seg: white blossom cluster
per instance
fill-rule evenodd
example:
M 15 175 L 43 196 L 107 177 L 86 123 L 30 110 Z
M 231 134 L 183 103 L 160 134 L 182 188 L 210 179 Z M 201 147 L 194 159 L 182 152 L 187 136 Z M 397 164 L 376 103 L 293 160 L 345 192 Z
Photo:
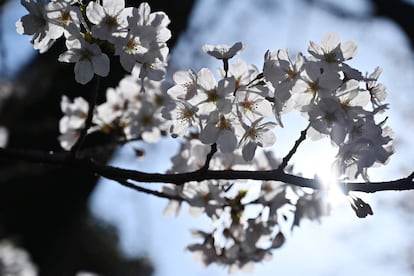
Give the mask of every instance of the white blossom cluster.
M 306 57 L 299 53 L 294 61 L 289 57 L 287 49 L 266 53 L 263 72 L 265 80 L 271 83 L 274 90 L 274 108 L 276 119 L 280 121 L 280 115 L 286 111 L 297 110 L 309 121 L 310 127 L 308 134 L 315 140 L 325 137 L 329 137 L 333 145 L 339 148 L 336 163 L 340 176 L 353 179 L 360 175 L 368 182 L 367 168 L 371 167 L 376 164 L 384 164 L 393 152 L 391 144 L 391 130 L 384 126 L 385 121 L 376 122 L 375 116 L 388 108 L 384 102 L 386 95 L 385 86 L 376 82 L 382 70 L 378 68 L 370 75 L 364 76 L 356 69 L 347 64 L 346 61 L 354 57 L 358 45 L 349 41 L 342 44 L 338 35 L 334 33 L 328 33 L 323 37 L 321 45 L 311 42 L 308 48 L 310 56 Z
M 28 252 L 23 249 L 16 246 L 10 241 L 6 240 L 0 240 L 0 275 L 5 276 L 38 276 L 38 269 L 33 263 Z
M 167 90 L 162 87 L 163 83 L 146 79 L 142 81 L 133 74 L 125 77 L 121 80 L 118 87 L 114 88 L 108 88 L 106 92 L 106 101 L 95 106 L 93 118 L 93 126 L 89 128 L 88 133 L 99 131 L 114 135 L 121 141 L 142 140 L 149 143 L 154 143 L 158 141 L 162 133 L 168 130 L 169 123 L 162 118 L 161 112 L 169 98 L 165 91 Z M 65 96 L 62 97 L 61 105 L 64 115 L 60 121 L 60 132 L 62 133 L 59 137 L 60 144 L 65 150 L 70 150 L 77 141 L 82 130 L 87 116 L 88 108 L 88 102 L 81 97 L 76 97 L 72 102 Z
M 213 264 L 225 266 L 231 273 L 239 270 L 250 271 L 255 263 L 272 260 L 272 251 L 282 246 L 286 240 L 287 231 L 299 225 L 303 219 L 317 220 L 329 213 L 329 204 L 325 199 L 325 193 L 318 191 L 305 191 L 301 188 L 278 181 L 266 181 L 250 183 L 237 181 L 213 180 L 215 181 L 189 182 L 180 185 L 165 184 L 162 190 L 165 194 L 178 198 L 170 200 L 164 211 L 164 215 L 178 215 L 184 202 L 188 204 L 190 214 L 194 216 L 206 215 L 211 221 L 211 227 L 202 230 L 198 229 L 192 230 L 192 234 L 198 241 L 191 244 L 186 249 L 193 254 L 195 260 L 207 266 Z M 252 163 L 244 160 L 239 149 L 236 153 L 227 153 L 217 152 L 210 162 L 210 170 L 239 170 L 248 169 L 254 171 L 277 169 L 282 162 L 269 151 L 258 151 Z M 179 173 L 197 170 L 201 168 L 210 150 L 209 146 L 196 139 L 190 139 L 187 144 L 183 142 L 182 147 L 172 159 L 173 165 L 169 173 Z M 285 170 L 291 174 L 294 167 L 288 166 Z
M 75 79 L 82 84 L 89 82 L 95 74 L 105 77 L 109 72 L 109 58 L 101 49 L 105 42 L 114 49 L 113 54 L 120 57 L 120 63 L 131 74 L 122 79 L 117 87 L 106 89 L 106 101 L 94 105 L 92 123 L 87 133 L 99 131 L 115 134 L 121 141 L 138 140 L 157 142 L 162 133 L 168 133 L 181 142 L 181 149 L 172 159 L 171 173 L 193 172 L 199 170 L 235 170 L 240 169 L 263 170 L 277 169 L 282 163 L 270 153 L 262 149 L 276 144 L 275 127 L 283 127 L 283 114 L 298 111 L 309 124 L 305 134 L 313 140 L 327 138 L 338 151 L 334 165 L 339 178 L 350 180 L 360 177 L 369 182 L 367 168 L 386 163 L 393 152 L 391 130 L 385 126 L 384 112 L 387 108 L 385 86 L 377 82 L 382 69 L 376 68 L 373 73 L 364 75 L 347 63 L 355 56 L 357 47 L 353 42 L 341 42 L 337 33 L 327 33 L 319 44 L 310 41 L 307 56 L 299 52 L 294 59 L 286 49 L 265 52 L 262 70 L 241 60 L 229 63 L 245 46 L 240 42 L 233 45 L 204 45 L 204 52 L 223 62 L 223 68 L 216 74 L 209 69 L 178 71 L 173 74 L 173 84 L 168 84 L 164 76 L 168 50 L 165 42 L 172 36 L 167 28 L 170 19 L 162 12 L 151 13 L 148 4 L 144 3 L 137 8 L 127 8 L 123 0 L 90 1 L 86 6 L 79 1 L 57 0 L 47 3 L 42 1 L 22 0 L 22 4 L 31 12 L 16 23 L 19 33 L 33 35 L 33 46 L 41 52 L 45 51 L 61 36 L 65 37 L 68 50 L 60 55 L 59 60 L 66 62 L 75 62 Z M 316 219 L 326 212 L 319 192 L 309 193 L 281 182 L 264 181 L 255 194 L 246 188 L 247 183 L 218 180 L 164 185 L 162 192 L 171 198 L 166 210 L 167 214 L 177 214 L 183 201 L 189 205 L 192 214 L 206 214 L 212 221 L 212 229 L 205 231 L 198 230 L 193 233 L 203 241 L 188 246 L 189 250 L 199 256 L 204 264 L 217 263 L 240 269 L 268 258 L 272 249 L 280 247 L 285 239 L 281 225 L 287 223 L 294 227 L 304 218 Z M 63 95 L 61 106 L 64 116 L 60 122 L 60 142 L 63 149 L 70 150 L 84 128 L 90 104 L 81 98 L 69 99 Z M 252 206 L 255 212 L 246 212 Z
M 251 269 L 254 263 L 270 260 L 272 256 L 272 251 L 282 246 L 285 241 L 287 223 L 293 229 L 305 218 L 315 220 L 328 213 L 329 206 L 327 202 L 323 200 L 323 194 L 319 192 L 306 192 L 302 189 L 279 181 L 268 181 L 249 183 L 260 189 L 249 189 L 248 182 L 217 180 L 213 181 L 189 182 L 179 185 L 165 184 L 162 191 L 167 194 L 180 199 L 171 199 L 164 211 L 164 215 L 178 215 L 184 202 L 188 204 L 190 214 L 194 216 L 206 215 L 211 221 L 211 227 L 206 230 L 192 230 L 193 236 L 199 240 L 186 248 L 193 253 L 195 260 L 205 265 L 216 264 L 228 267 L 230 272 Z M 272 152 L 260 151 L 253 162 L 246 162 L 242 157 L 240 152 L 233 154 L 217 152 L 210 162 L 210 170 L 239 170 L 243 169 L 258 170 L 268 170 L 276 168 L 280 165 L 280 160 L 275 157 Z M 187 143 L 183 143 L 182 147 L 172 160 L 174 165 L 170 172 L 175 173 L 193 171 L 202 167 L 210 148 L 196 139 L 192 139 Z M 290 172 L 294 169 L 290 165 L 286 170 Z
M 102 46 L 106 49 L 111 49 L 115 56 L 119 56 L 121 64 L 126 71 L 131 72 L 134 67 L 139 68 L 139 76 L 143 78 L 147 77 L 153 80 L 161 80 L 164 76 L 167 63 L 168 48 L 166 42 L 172 35 L 167 27 L 170 22 L 168 17 L 162 12 L 151 12 L 148 3 L 142 3 L 138 8 L 125 6 L 125 0 L 113 0 L 91 1 L 85 6 L 82 1 L 70 0 L 53 0 L 49 2 L 42 0 L 21 0 L 21 4 L 30 12 L 15 23 L 19 34 L 32 35 L 32 42 L 35 48 L 41 53 L 46 52 L 56 40 L 62 37 L 66 39 L 67 51 L 58 56 L 61 62 L 75 63 L 74 73 L 76 81 L 82 84 L 86 84 L 93 78 L 94 74 L 105 77 L 109 74 L 110 64 L 107 54 L 102 51 Z

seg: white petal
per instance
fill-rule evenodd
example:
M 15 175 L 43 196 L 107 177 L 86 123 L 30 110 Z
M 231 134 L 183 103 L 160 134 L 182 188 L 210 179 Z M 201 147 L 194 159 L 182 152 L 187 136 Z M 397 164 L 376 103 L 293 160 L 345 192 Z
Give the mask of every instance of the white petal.
M 104 77 L 108 75 L 110 68 L 109 63 L 110 65 L 110 62 L 108 57 L 106 54 L 102 54 L 99 56 L 93 56 L 92 58 L 92 62 L 94 70 L 95 73 L 100 76 Z
M 173 78 L 173 79 L 176 84 L 180 84 L 183 85 L 187 83 L 193 83 L 194 81 L 195 75 L 190 71 L 178 71 L 174 73 Z
M 107 12 L 107 14 L 112 15 L 117 15 L 125 6 L 125 1 L 123 0 L 103 0 L 102 3 L 103 7 Z
M 79 51 L 73 51 L 69 50 L 59 55 L 58 60 L 61 62 L 65 62 L 70 63 L 77 62 L 81 57 L 81 53 L 80 55 Z
M 324 35 L 321 41 L 322 45 L 328 50 L 331 50 L 337 47 L 340 42 L 340 38 L 338 34 L 336 33 L 328 33 Z
M 243 147 L 242 151 L 243 159 L 246 161 L 250 161 L 254 158 L 256 147 L 257 149 L 257 144 L 254 142 L 250 141 Z
M 20 20 L 16 22 L 16 29 L 18 33 L 22 35 L 24 34 L 28 35 L 32 35 L 37 32 L 38 32 L 40 27 L 38 22 L 38 18 L 30 14 L 23 16 Z
M 211 124 L 207 124 L 201 132 L 200 135 L 200 139 L 202 143 L 207 144 L 211 144 L 217 141 L 217 140 L 219 133 L 217 127 L 214 126 L 216 125 Z
M 217 143 L 220 149 L 223 153 L 228 153 L 233 152 L 237 145 L 237 139 L 235 135 L 232 131 L 228 130 L 226 130 L 221 132 L 217 140 Z
M 91 23 L 95 24 L 99 24 L 106 15 L 105 11 L 102 6 L 92 1 L 91 3 L 90 1 L 86 9 L 86 13 L 87 17 Z
M 131 72 L 134 67 L 136 63 L 136 61 L 134 57 L 130 55 L 124 53 L 120 55 L 120 62 L 122 66 L 127 72 Z
M 215 89 L 217 83 L 212 72 L 208 69 L 206 68 L 202 68 L 198 73 L 198 82 L 204 89 L 208 91 L 208 90 Z
M 75 73 L 75 79 L 78 83 L 85 84 L 90 81 L 93 77 L 94 73 L 92 63 L 88 60 L 79 60 L 75 65 L 74 71 Z
M 276 137 L 273 131 L 269 130 L 262 134 L 261 141 L 263 147 L 265 147 L 272 146 L 276 141 Z
M 350 59 L 356 55 L 357 50 L 357 46 L 354 42 L 350 41 L 348 41 L 344 43 L 341 43 L 341 47 L 340 47 L 343 54 L 344 59 L 346 60 Z

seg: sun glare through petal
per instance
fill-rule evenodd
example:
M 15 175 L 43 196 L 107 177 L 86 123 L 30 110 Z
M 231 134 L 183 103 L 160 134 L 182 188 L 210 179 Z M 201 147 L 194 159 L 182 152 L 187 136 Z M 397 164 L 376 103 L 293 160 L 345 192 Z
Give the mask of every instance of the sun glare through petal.
M 341 190 L 338 184 L 338 178 L 333 169 L 332 170 L 332 165 L 335 160 L 336 153 L 336 149 L 331 146 L 327 140 L 323 139 L 319 141 L 312 141 L 314 146 L 309 148 L 306 144 L 302 149 L 304 154 L 300 154 L 293 162 L 296 171 L 302 173 L 304 177 L 313 178 L 318 179 L 326 189 L 326 199 L 328 204 L 333 207 L 340 205 L 347 201 L 347 197 Z

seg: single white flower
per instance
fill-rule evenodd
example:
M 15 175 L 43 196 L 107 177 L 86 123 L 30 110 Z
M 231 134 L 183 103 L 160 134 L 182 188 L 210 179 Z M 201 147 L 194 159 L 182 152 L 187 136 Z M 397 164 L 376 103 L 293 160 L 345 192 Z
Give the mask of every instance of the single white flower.
M 376 164 L 385 164 L 393 153 L 391 131 L 389 128 L 382 128 L 381 125 L 376 124 L 372 117 L 367 116 L 356 121 L 352 130 L 349 136 L 349 141 L 340 145 L 340 146 L 335 164 L 339 170 L 340 174 L 346 176 L 351 179 L 354 179 L 361 175 L 365 181 L 370 181 L 366 170 Z
M 47 13 L 46 14 L 48 18 L 50 24 L 57 25 L 57 31 L 60 38 L 64 33 L 65 37 L 66 37 L 79 35 L 81 31 L 80 27 L 82 16 L 79 7 L 71 5 L 70 1 L 64 0 L 58 1 L 53 1 L 46 5 L 46 9 Z
M 259 94 L 248 91 L 241 90 L 237 92 L 236 97 L 236 102 L 238 111 L 240 115 L 241 119 L 246 118 L 251 122 L 255 121 L 259 118 L 272 116 L 273 112 L 271 103 Z
M 191 70 L 187 70 L 189 71 L 178 71 L 174 73 L 173 78 L 175 85 L 168 89 L 167 92 L 173 99 L 183 99 L 188 100 L 192 98 L 196 95 L 197 91 L 197 75 Z
M 264 147 L 273 145 L 276 141 L 276 137 L 272 129 L 277 125 L 272 122 L 259 123 L 263 120 L 263 116 L 255 121 L 249 126 L 242 124 L 243 128 L 244 128 L 245 132 L 243 136 L 240 140 L 240 146 L 242 146 L 242 154 L 245 161 L 251 161 L 254 157 L 257 146 Z
M 94 74 L 104 77 L 108 75 L 110 69 L 108 56 L 102 52 L 98 45 L 94 44 L 90 44 L 81 38 L 70 37 L 66 41 L 66 45 L 68 50 L 60 55 L 58 60 L 62 62 L 75 63 L 74 71 L 75 73 L 75 79 L 78 83 L 85 84 L 89 82 L 93 78 Z
M 140 108 L 141 109 L 132 111 L 128 116 L 129 121 L 127 125 L 124 130 L 126 135 L 128 139 L 131 139 L 139 137 L 146 142 L 153 143 L 157 142 L 159 140 L 161 133 L 160 126 L 162 125 L 163 121 L 159 112 L 152 102 L 145 102 Z
M 223 44 L 214 46 L 214 45 L 207 44 L 203 46 L 203 51 L 208 54 L 218 59 L 225 60 L 227 60 L 233 57 L 244 48 L 244 47 L 243 43 L 239 42 L 238 42 L 233 45 L 233 46 L 229 47 L 228 45 Z
M 201 131 L 200 136 L 200 140 L 205 144 L 210 144 L 217 143 L 218 148 L 223 152 L 226 153 L 234 151 L 237 145 L 237 137 L 236 137 L 234 124 L 238 123 L 237 122 L 235 116 L 231 113 L 221 114 L 217 111 L 213 111 L 210 115 L 207 121 L 207 123 Z
M 377 81 L 379 77 L 382 72 L 382 68 L 378 67 L 376 67 L 373 73 L 372 73 L 365 79 L 367 80 L 366 84 L 366 88 L 369 92 L 371 97 L 371 102 L 374 108 L 379 108 L 385 105 L 383 103 L 387 97 L 387 93 L 385 85 L 381 83 L 377 83 Z
M 252 65 L 249 65 L 244 61 L 240 59 L 229 65 L 228 73 L 227 74 L 228 77 L 235 77 L 236 89 L 238 89 L 248 84 L 254 79 L 258 76 L 259 72 L 256 66 Z M 221 77 L 224 78 L 226 77 L 226 73 L 223 68 L 219 68 L 219 72 Z
M 350 59 L 356 55 L 357 46 L 354 42 L 350 41 L 345 42 L 341 43 L 339 35 L 336 33 L 328 33 L 323 36 L 321 42 L 321 46 L 311 41 L 307 51 L 314 57 L 327 63 L 336 63 L 345 61 Z
M 342 83 L 342 81 L 338 72 L 330 70 L 321 70 L 320 63 L 310 62 L 304 65 L 305 70 L 301 72 L 300 78 L 296 82 L 291 91 L 294 95 L 295 107 L 300 110 L 303 106 L 309 104 L 311 101 L 321 97 L 328 97 L 334 94 L 336 90 Z
M 330 96 L 332 97 L 324 97 L 317 101 L 302 107 L 302 110 L 308 118 L 311 128 L 317 132 L 308 131 L 308 135 L 315 140 L 319 139 L 326 135 L 330 135 L 331 139 L 338 144 L 343 142 L 347 134 L 352 127 L 353 121 L 348 117 L 346 112 L 337 97 Z
M 64 115 L 59 122 L 59 129 L 61 134 L 58 139 L 62 147 L 66 150 L 70 150 L 79 138 L 80 133 L 85 125 L 85 121 L 87 117 L 89 106 L 87 101 L 80 97 L 75 98 L 72 102 L 67 96 L 62 96 L 61 105 L 61 109 Z
M 104 128 L 109 125 L 110 125 L 124 114 L 125 110 L 126 102 L 120 93 L 119 89 L 108 88 L 106 92 L 106 101 L 96 107 L 96 113 L 94 119 L 96 118 L 96 122 L 98 125 L 103 123 L 102 127 Z
M 198 91 L 197 95 L 192 98 L 191 101 L 193 104 L 198 106 L 200 110 L 200 114 L 209 115 L 213 111 L 218 110 L 223 113 L 229 113 L 232 108 L 232 101 L 234 97 L 233 94 L 235 90 L 235 81 L 234 77 L 225 78 L 220 80 L 218 84 L 212 72 L 208 68 L 204 68 L 199 71 L 197 75 Z
M 171 120 L 171 126 L 170 131 L 173 137 L 182 136 L 188 133 L 191 126 L 197 126 L 197 114 L 198 108 L 192 105 L 188 102 L 181 100 L 176 100 L 169 103 L 162 111 L 163 118 Z
M 46 7 L 47 3 L 43 0 L 21 0 L 21 3 L 30 13 L 24 16 L 16 22 L 16 30 L 19 34 L 32 35 L 31 41 L 33 44 L 35 49 L 39 50 L 40 53 L 43 53 L 47 51 L 55 41 L 58 38 L 62 35 L 62 30 L 61 32 L 60 27 L 55 24 L 51 24 L 49 19 L 47 15 Z
M 128 22 L 127 18 L 132 15 L 132 7 L 125 8 L 125 0 L 102 0 L 102 6 L 94 1 L 89 2 L 88 6 L 86 8 L 86 15 L 90 22 L 94 24 L 91 29 L 93 36 L 100 39 L 112 41 L 114 37 L 125 37 L 128 31 Z
M 190 206 L 190 213 L 193 215 L 199 215 L 204 212 L 210 217 L 217 214 L 218 211 L 222 209 L 224 203 L 225 203 L 224 193 L 219 185 L 215 185 L 209 181 L 204 181 L 200 182 L 191 182 L 185 183 L 182 193 L 183 196 Z
M 142 63 L 135 63 L 135 65 L 132 70 L 131 74 L 142 81 L 143 82 L 146 78 L 150 80 L 156 81 L 160 81 L 164 79 L 166 72 L 166 66 L 168 65 L 157 58 L 152 62 L 151 63 L 145 62 L 141 64 Z

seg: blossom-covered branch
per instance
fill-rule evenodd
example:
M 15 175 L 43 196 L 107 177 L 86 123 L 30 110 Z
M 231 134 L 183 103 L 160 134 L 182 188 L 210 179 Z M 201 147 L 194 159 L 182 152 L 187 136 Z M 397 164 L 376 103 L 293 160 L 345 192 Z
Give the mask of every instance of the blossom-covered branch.
M 193 181 L 200 182 L 206 180 L 247 180 L 280 181 L 287 184 L 305 188 L 318 189 L 326 189 L 327 187 L 321 184 L 318 179 L 312 179 L 283 172 L 282 170 L 277 169 L 262 171 L 240 170 L 209 170 L 201 169 L 196 171 L 184 173 L 150 173 L 104 165 L 98 163 L 88 158 L 81 158 L 75 157 L 66 152 L 57 153 L 51 152 L 47 153 L 42 151 L 31 150 L 19 150 L 0 148 L 0 158 L 5 159 L 16 159 L 30 162 L 41 163 L 72 167 L 81 170 L 86 170 L 99 175 L 116 181 L 120 179 L 129 180 L 145 183 L 167 183 L 179 185 Z M 376 182 L 342 182 L 338 183 L 344 192 L 356 191 L 369 193 L 373 193 L 381 191 L 394 191 L 410 190 L 414 189 L 414 172 L 408 176 L 397 180 Z
M 171 73 L 173 84 L 166 79 L 169 49 L 167 43 L 171 36 L 168 16 L 162 11 L 153 12 L 147 3 L 141 3 L 138 8 L 126 7 L 124 0 L 83 1 L 65 0 L 40 1 L 22 0 L 22 5 L 30 12 L 15 23 L 19 34 L 31 35 L 34 48 L 43 54 L 57 39 L 64 39 L 67 50 L 59 55 L 58 61 L 74 64 L 74 80 L 83 86 L 94 78 L 105 77 L 110 74 L 110 55 L 116 55 L 127 74 L 116 87 L 107 87 L 105 95 L 97 95 L 98 89 L 87 102 L 82 96 L 71 99 L 63 95 L 61 105 L 63 116 L 59 123 L 60 134 L 58 138 L 64 152 L 43 152 L 0 148 L 0 158 L 12 158 L 69 167 L 94 173 L 137 191 L 168 199 L 166 214 L 178 213 L 183 202 L 188 204 L 193 214 L 204 214 L 212 220 L 213 230 L 209 232 L 198 230 L 193 233 L 203 241 L 187 246 L 190 251 L 201 256 L 203 264 L 215 263 L 237 268 L 266 259 L 272 250 L 280 247 L 285 240 L 281 225 L 290 221 L 292 229 L 304 218 L 316 219 L 325 214 L 324 195 L 331 187 L 337 185 L 349 198 L 352 208 L 360 218 L 373 214 L 372 207 L 350 192 L 357 191 L 412 190 L 414 174 L 397 180 L 381 182 L 370 182 L 368 170 L 375 165 L 386 164 L 393 152 L 391 129 L 386 124 L 386 87 L 377 81 L 383 69 L 377 67 L 372 73 L 363 74 L 347 62 L 356 56 L 357 45 L 351 41 L 342 42 L 337 33 L 327 33 L 319 43 L 310 42 L 307 49 L 308 55 L 299 52 L 293 57 L 286 48 L 264 53 L 263 64 L 258 67 L 233 58 L 246 47 L 242 42 L 236 42 L 233 46 L 204 44 L 203 52 L 223 62 L 218 74 L 206 67 L 196 72 L 190 69 Z M 168 134 L 180 143 L 180 149 L 171 159 L 171 166 L 166 173 L 150 173 L 114 167 L 94 162 L 93 155 L 83 158 L 79 151 L 84 139 L 92 132 L 105 132 L 121 142 L 139 140 L 148 143 L 156 143 L 162 135 Z M 312 140 L 327 139 L 337 152 L 331 171 L 337 178 L 328 186 L 317 179 L 306 178 L 293 173 L 292 157 L 300 150 L 299 145 L 308 138 Z M 279 146 L 274 129 L 284 127 L 284 115 L 295 110 L 308 124 L 284 158 L 276 157 L 270 148 Z M 133 183 L 164 183 L 160 190 L 148 189 Z M 257 207 L 253 213 L 245 211 L 253 204 Z M 248 189 L 255 179 L 254 189 Z

